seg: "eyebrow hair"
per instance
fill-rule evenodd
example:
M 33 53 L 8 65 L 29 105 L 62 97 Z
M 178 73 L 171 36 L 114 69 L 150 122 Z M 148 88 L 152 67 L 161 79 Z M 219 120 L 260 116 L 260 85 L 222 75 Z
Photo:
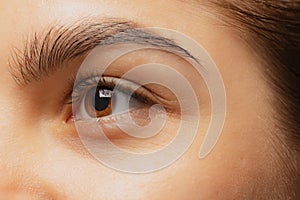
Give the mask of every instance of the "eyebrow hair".
M 9 59 L 10 71 L 17 84 L 21 86 L 25 86 L 35 81 L 41 81 L 44 76 L 48 76 L 62 67 L 62 64 L 73 59 L 80 56 L 85 55 L 97 46 L 127 43 L 132 43 L 144 45 L 148 45 L 180 54 L 181 55 L 196 60 L 188 51 L 178 45 L 170 39 L 151 33 L 146 32 L 138 28 L 137 24 L 130 21 L 119 19 L 107 19 L 99 21 L 100 20 L 86 19 L 70 25 L 62 25 L 52 26 L 42 34 L 34 33 L 32 38 L 27 38 L 24 49 L 22 50 L 15 48 L 12 52 L 11 61 Z

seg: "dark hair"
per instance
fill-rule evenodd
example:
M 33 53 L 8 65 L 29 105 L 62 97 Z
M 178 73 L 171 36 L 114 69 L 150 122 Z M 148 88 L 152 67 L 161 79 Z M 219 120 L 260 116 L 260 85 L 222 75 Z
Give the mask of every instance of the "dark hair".
M 236 28 L 244 37 L 253 49 L 264 62 L 263 74 L 271 88 L 276 98 L 271 100 L 276 114 L 274 118 L 279 121 L 278 125 L 281 135 L 279 138 L 284 138 L 283 141 L 287 153 L 283 157 L 290 158 L 289 167 L 299 187 L 300 177 L 300 0 L 213 0 L 208 4 L 213 10 L 217 10 L 224 22 Z
M 233 0 L 223 0 L 214 2 L 219 8 L 224 9 L 223 15 L 226 16 L 225 22 L 235 27 L 240 31 L 247 35 L 246 39 L 256 51 L 265 61 L 263 70 L 269 79 L 268 82 L 276 93 L 278 95 L 275 102 L 275 106 L 278 112 L 278 118 L 282 124 L 281 129 L 292 136 L 292 141 L 297 144 L 295 150 L 299 152 L 300 146 L 300 0 L 255 0 L 251 1 Z

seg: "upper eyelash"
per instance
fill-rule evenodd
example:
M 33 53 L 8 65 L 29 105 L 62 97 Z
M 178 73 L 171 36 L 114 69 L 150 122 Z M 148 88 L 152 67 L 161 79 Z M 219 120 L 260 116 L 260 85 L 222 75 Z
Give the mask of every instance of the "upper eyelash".
M 72 104 L 81 101 L 82 97 L 81 96 L 83 89 L 89 87 L 89 88 L 101 86 L 107 87 L 109 89 L 113 90 L 116 85 L 117 85 L 116 80 L 117 78 L 113 77 L 109 77 L 110 78 L 109 80 L 108 77 L 106 77 L 93 76 L 88 78 L 82 79 L 83 80 L 77 82 L 74 86 L 71 93 L 70 92 L 65 102 L 65 104 Z M 150 91 L 146 91 L 148 90 L 142 86 L 144 91 L 146 92 L 141 92 L 139 93 L 135 91 L 133 92 L 132 97 L 133 97 L 144 103 L 152 104 L 157 103 L 160 101 L 154 97 L 156 96 L 153 95 L 149 95 L 152 93 Z M 126 93 L 130 93 L 132 92 L 130 88 L 125 86 L 124 87 L 121 85 L 122 92 Z M 149 94 L 144 94 L 147 93 Z

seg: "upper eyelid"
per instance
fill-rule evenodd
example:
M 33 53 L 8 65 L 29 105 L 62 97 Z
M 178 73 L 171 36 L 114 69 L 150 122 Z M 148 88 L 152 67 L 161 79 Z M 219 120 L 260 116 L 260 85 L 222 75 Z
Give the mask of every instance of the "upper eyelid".
M 113 77 L 106 76 L 106 77 L 93 76 L 80 81 L 74 86 L 74 91 L 71 93 L 75 92 L 78 95 L 82 89 L 78 89 L 85 87 L 90 87 L 89 88 L 98 86 L 99 81 L 103 83 L 106 83 L 105 87 L 106 86 L 110 87 L 112 90 L 117 85 L 117 81 L 119 81 L 118 88 L 124 90 L 121 92 L 126 92 L 126 89 L 131 90 L 133 86 L 136 87 L 134 88 L 139 87 L 139 92 L 137 91 L 131 91 L 134 97 L 145 102 L 150 103 L 162 103 L 160 99 L 153 94 L 152 91 L 150 91 L 146 88 L 132 81 L 124 79 Z M 72 94 L 71 98 L 74 98 L 74 95 Z M 72 100 L 68 102 L 70 103 L 71 102 L 72 104 Z M 90 81 L 90 83 L 86 82 Z

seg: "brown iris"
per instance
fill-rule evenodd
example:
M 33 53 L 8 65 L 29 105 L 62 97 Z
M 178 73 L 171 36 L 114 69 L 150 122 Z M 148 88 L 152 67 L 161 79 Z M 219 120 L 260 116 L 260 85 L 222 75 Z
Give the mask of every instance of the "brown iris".
M 107 88 L 98 86 L 95 91 L 95 88 L 89 90 L 85 98 L 85 107 L 88 114 L 92 117 L 96 117 L 98 118 L 107 116 L 112 114 L 112 90 Z

